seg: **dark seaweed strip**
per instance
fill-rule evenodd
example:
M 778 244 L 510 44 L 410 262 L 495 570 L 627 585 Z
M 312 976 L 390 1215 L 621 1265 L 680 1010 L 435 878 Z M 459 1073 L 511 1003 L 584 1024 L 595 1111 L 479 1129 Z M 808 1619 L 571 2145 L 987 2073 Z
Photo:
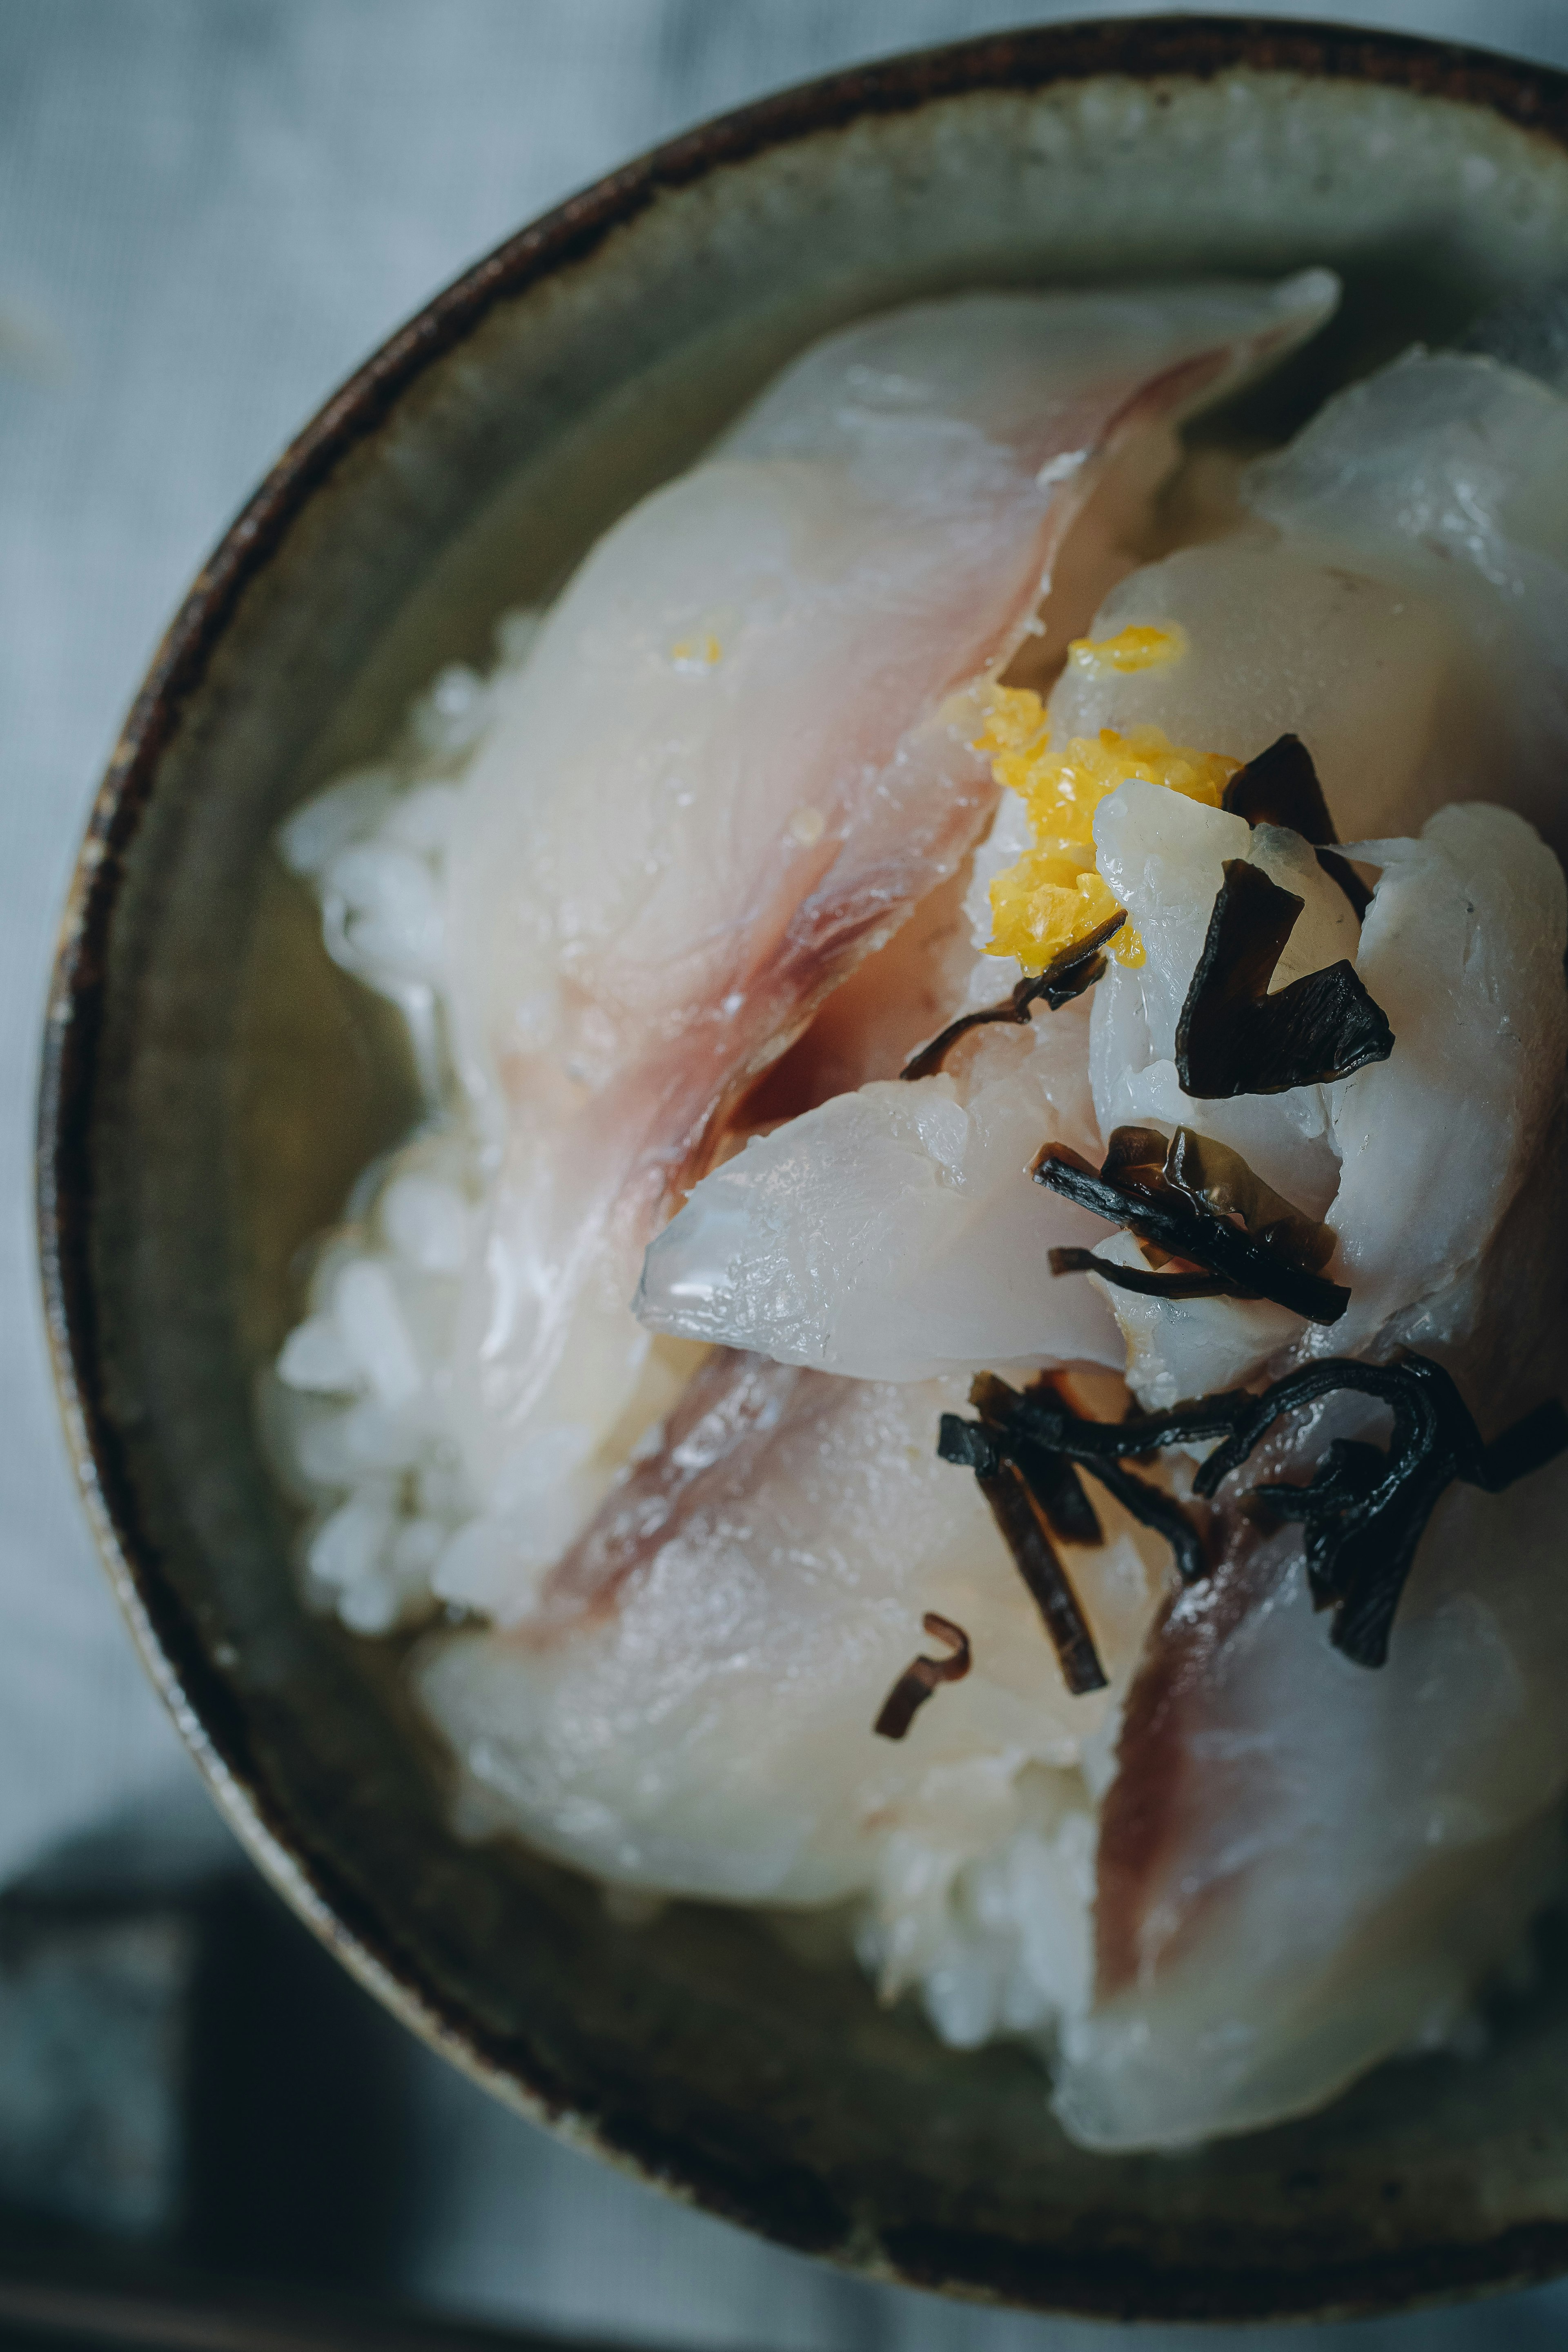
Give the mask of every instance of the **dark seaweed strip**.
M 1104 1542 L 1100 1523 L 1074 1465 L 1064 1456 L 1037 1444 L 1032 1449 L 1029 1483 L 1034 1498 L 1044 1512 L 1050 1528 L 1060 1540 L 1079 1547 L 1094 1548 Z M 980 1374 L 972 1381 L 971 1401 L 984 1421 L 993 1421 L 998 1428 L 1007 1427 L 1014 1408 L 1023 1402 L 1018 1392 L 994 1374 Z
M 1332 1446 L 1312 1479 L 1303 1486 L 1274 1485 L 1256 1490 L 1258 1504 L 1273 1516 L 1303 1523 L 1313 1597 L 1336 1609 L 1331 1639 L 1353 1662 L 1375 1668 L 1385 1661 L 1393 1620 L 1422 1534 L 1442 1493 L 1455 1479 L 1493 1491 L 1540 1466 L 1568 1446 L 1568 1413 L 1555 1402 L 1537 1408 L 1487 1446 L 1449 1374 L 1429 1360 L 1412 1354 L 1396 1365 L 1373 1366 L 1341 1359 L 1305 1368 L 1273 1385 L 1198 1472 L 1194 1489 L 1206 1495 L 1244 1461 L 1280 1415 L 1339 1389 L 1353 1390 L 1389 1404 L 1394 1419 L 1389 1448 Z
M 1273 824 L 1293 831 L 1315 849 L 1318 865 L 1342 889 L 1360 920 L 1373 896 L 1347 859 L 1336 854 L 1338 838 L 1310 755 L 1298 737 L 1287 733 L 1233 776 L 1224 796 L 1224 808 L 1245 818 L 1252 825 Z
M 1498 1492 L 1548 1463 L 1568 1446 L 1568 1413 L 1560 1401 L 1549 1400 L 1521 1419 L 1483 1449 L 1479 1474 L 1472 1481 L 1488 1492 Z
M 1152 1171 L 1146 1165 L 1147 1141 L 1140 1146 L 1145 1156 L 1136 1171 L 1129 1170 L 1127 1179 L 1142 1191 L 1170 1188 L 1197 1209 L 1240 1219 L 1249 1237 L 1309 1271 L 1317 1272 L 1333 1254 L 1334 1236 L 1330 1227 L 1313 1219 L 1262 1181 L 1238 1151 L 1184 1126 L 1177 1126 L 1164 1147 L 1163 1160 Z M 1121 1173 L 1110 1162 L 1129 1130 L 1113 1129 L 1103 1172 Z M 1162 1143 L 1157 1131 L 1131 1130 L 1133 1134 Z
M 1163 1537 L 1171 1548 L 1177 1570 L 1184 1584 L 1198 1581 L 1208 1574 L 1210 1566 L 1200 1532 L 1178 1501 L 1118 1464 L 1102 1459 L 1086 1465 L 1089 1475 L 1100 1483 L 1134 1518 Z
M 979 1422 L 967 1421 L 958 1414 L 945 1412 L 940 1417 L 937 1450 L 939 1457 L 952 1465 L 969 1468 L 980 1475 L 993 1475 L 1002 1457 L 1000 1437 Z
M 1288 732 L 1232 776 L 1224 793 L 1223 808 L 1244 818 L 1250 825 L 1269 824 L 1292 830 L 1311 846 L 1333 846 L 1339 841 L 1311 757 L 1299 737 Z
M 1333 1606 L 1343 1598 L 1348 1565 L 1325 1537 L 1330 1516 L 1363 1503 L 1382 1480 L 1388 1458 L 1384 1449 L 1362 1441 L 1334 1440 L 1307 1486 L 1285 1483 L 1251 1488 L 1248 1500 L 1258 1507 L 1255 1515 L 1268 1519 L 1297 1518 L 1308 1526 L 1306 1550 L 1310 1591 L 1316 1610 Z M 1313 1499 L 1310 1511 L 1297 1508 L 1293 1499 L 1310 1493 Z
M 1101 1421 L 1080 1416 L 1049 1392 L 1033 1390 L 1019 1397 L 1007 1425 L 1092 1470 L 1097 1460 L 1133 1458 L 1150 1454 L 1169 1444 L 1200 1442 L 1233 1434 L 1243 1412 L 1255 1409 L 1260 1400 L 1249 1391 L 1238 1390 L 1184 1402 L 1162 1414 L 1129 1414 L 1118 1421 Z
M 1169 1444 L 1223 1440 L 1194 1475 L 1194 1494 L 1206 1499 L 1240 1468 L 1279 1418 L 1337 1392 L 1363 1393 L 1390 1407 L 1394 1426 L 1386 1450 L 1356 1440 L 1331 1444 L 1310 1482 L 1254 1488 L 1251 1500 L 1262 1515 L 1303 1524 L 1310 1589 L 1317 1605 L 1335 1610 L 1331 1639 L 1352 1662 L 1373 1668 L 1384 1663 L 1394 1615 L 1422 1535 L 1440 1494 L 1456 1479 L 1495 1493 L 1568 1450 L 1568 1411 L 1557 1401 L 1543 1403 L 1485 1444 L 1451 1377 L 1433 1360 L 1412 1353 L 1393 1365 L 1329 1358 L 1288 1374 L 1258 1395 L 1237 1390 L 1182 1403 L 1166 1413 L 1101 1423 L 1076 1415 L 1051 1391 L 1034 1391 L 1018 1397 L 1001 1430 L 991 1424 L 982 1433 L 988 1446 L 1016 1454 L 1027 1475 L 1030 1442 L 1078 1462 L 1094 1477 L 1110 1462 L 1143 1455 Z M 944 1415 L 938 1451 L 947 1459 L 965 1459 L 963 1433 L 979 1427 Z M 1180 1506 L 1160 1496 L 1162 1510 L 1179 1514 Z
M 1108 1679 L 1074 1590 L 1047 1532 L 1045 1518 L 1016 1461 L 1002 1457 L 994 1471 L 976 1471 L 977 1480 L 1025 1585 L 1035 1601 L 1056 1652 L 1068 1694 L 1078 1696 L 1107 1686 Z
M 1226 1477 L 1240 1467 L 1279 1418 L 1340 1391 L 1365 1394 L 1391 1406 L 1395 1420 L 1391 1451 L 1396 1454 L 1431 1448 L 1446 1435 L 1463 1466 L 1453 1475 L 1466 1476 L 1482 1465 L 1484 1452 L 1475 1425 L 1449 1376 L 1431 1360 L 1411 1354 L 1396 1364 L 1378 1365 L 1350 1359 L 1327 1358 L 1287 1374 L 1255 1397 L 1234 1391 L 1225 1402 L 1231 1421 L 1226 1442 L 1205 1462 L 1194 1477 L 1194 1492 L 1211 1496 Z
M 1258 1294 L 1244 1292 L 1226 1277 L 1208 1272 L 1170 1275 L 1142 1271 L 1100 1258 L 1094 1252 L 1081 1247 L 1054 1246 L 1048 1252 L 1049 1267 L 1055 1276 L 1081 1272 L 1095 1274 L 1112 1286 L 1137 1295 L 1172 1300 L 1217 1297 L 1255 1297 Z
M 1349 1305 L 1350 1290 L 1294 1265 L 1215 1213 L 1152 1195 L 1139 1187 L 1097 1172 L 1067 1147 L 1050 1144 L 1037 1157 L 1031 1170 L 1036 1181 L 1090 1212 L 1232 1283 L 1238 1293 L 1268 1298 L 1311 1321 L 1327 1324 L 1338 1320 Z
M 1031 1493 L 1038 1496 L 1040 1478 L 1060 1454 L 1032 1433 L 1028 1401 L 1007 1390 L 1019 1408 L 1004 1422 L 973 1423 L 951 1413 L 941 1416 L 937 1450 L 942 1460 L 973 1468 L 983 1483 L 1008 1460 L 1017 1467 Z M 1171 1545 L 1183 1581 L 1193 1581 L 1207 1573 L 1207 1561 L 1199 1535 L 1178 1502 L 1123 1468 L 1107 1452 L 1079 1448 L 1078 1455 L 1085 1470 L 1140 1521 L 1162 1534 Z M 973 1385 L 972 1402 L 994 1412 L 994 1391 L 1005 1386 L 990 1375 L 980 1375 Z M 1114 1424 L 1083 1423 L 1064 1409 L 1063 1420 L 1076 1428 L 1113 1428 Z
M 941 1684 L 963 1679 L 971 1670 L 972 1655 L 969 1637 L 961 1626 L 932 1611 L 923 1614 L 922 1625 L 926 1634 L 947 1644 L 954 1654 L 942 1660 L 918 1655 L 893 1685 L 876 1719 L 873 1733 L 892 1740 L 903 1739 L 916 1714 Z
M 1246 860 L 1227 860 L 1205 941 L 1176 1027 L 1175 1057 L 1180 1085 L 1193 1098 L 1219 1099 L 1327 1082 L 1388 1056 L 1394 1042 L 1387 1021 L 1346 959 L 1301 978 L 1270 995 L 1268 986 L 1304 902 Z
M 1076 1696 L 1105 1686 L 1107 1679 L 1074 1590 L 1047 1533 L 1047 1507 L 1042 1498 L 1042 1486 L 1048 1492 L 1053 1479 L 1053 1458 L 1025 1440 L 1030 1461 L 1026 1466 L 998 1433 L 987 1425 L 943 1414 L 937 1446 L 942 1458 L 973 1470 L 1024 1582 L 1037 1604 L 1056 1652 L 1068 1692 Z M 1069 1466 L 1065 1465 L 1099 1542 L 1102 1540 L 1098 1520 Z M 1016 1393 L 992 1376 L 983 1375 L 974 1383 L 1018 1402 Z
M 1120 910 L 1085 938 L 1062 951 L 1040 974 L 1023 978 L 1002 1003 L 960 1016 L 912 1058 L 899 1074 L 903 1080 L 914 1081 L 939 1073 L 952 1046 L 973 1028 L 992 1024 L 1027 1024 L 1035 1003 L 1044 1001 L 1051 1011 L 1059 1010 L 1103 977 L 1105 964 L 1099 951 L 1127 920 L 1125 910 Z

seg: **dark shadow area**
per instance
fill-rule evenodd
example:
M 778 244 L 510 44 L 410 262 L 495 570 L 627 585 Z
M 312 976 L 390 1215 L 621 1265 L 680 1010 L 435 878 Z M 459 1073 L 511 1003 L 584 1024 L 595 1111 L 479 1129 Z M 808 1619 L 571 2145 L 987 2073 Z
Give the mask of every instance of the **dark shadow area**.
M 0 1899 L 0 2344 L 139 2343 L 228 2347 L 499 2341 L 489 2331 L 427 2327 L 387 2301 L 412 2218 L 410 2055 L 404 2034 L 249 1871 L 234 1867 L 164 1883 L 122 1865 L 120 1885 L 91 1883 L 105 1856 L 94 1847 L 21 1884 Z
M 237 1877 L 219 1884 L 203 1905 L 198 1965 L 191 1996 L 191 2065 L 184 2105 L 189 2152 L 182 2231 L 192 2258 L 205 2267 L 346 2291 L 386 2281 L 406 2220 L 410 2119 L 406 2111 L 404 2037 L 396 2026 L 256 1879 Z

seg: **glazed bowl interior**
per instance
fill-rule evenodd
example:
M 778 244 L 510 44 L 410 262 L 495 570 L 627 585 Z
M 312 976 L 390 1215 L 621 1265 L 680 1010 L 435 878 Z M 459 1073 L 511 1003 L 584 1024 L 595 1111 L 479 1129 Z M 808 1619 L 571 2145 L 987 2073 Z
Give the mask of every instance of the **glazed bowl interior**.
M 270 849 L 279 819 L 336 772 L 374 753 L 443 662 L 486 659 L 497 614 L 550 593 L 607 521 L 689 457 L 785 358 L 828 327 L 899 300 L 979 285 L 1066 285 L 1332 265 L 1347 286 L 1339 321 L 1227 427 L 1280 436 L 1331 388 L 1414 340 L 1451 341 L 1489 304 L 1552 276 L 1568 248 L 1568 105 L 1552 77 L 1397 41 L 1162 19 L 982 43 L 790 95 L 635 165 L 480 265 L 351 384 L 289 456 L 195 591 L 134 712 L 77 881 L 52 1013 L 42 1149 L 46 1276 L 68 1420 L 110 1566 L 148 1656 L 233 1820 L 286 1892 L 384 2000 L 503 2095 L 752 2228 L 879 2274 L 1060 2309 L 1158 2316 L 1306 2315 L 1520 2279 L 1568 2264 L 1568 1968 L 1499 2015 L 1486 2056 L 1393 2063 L 1314 2118 L 1176 2158 L 1087 2156 L 1055 2127 L 1039 2065 L 1019 2048 L 946 2051 L 910 2010 L 882 2011 L 848 1965 L 809 1965 L 746 1913 L 680 1904 L 641 1928 L 615 1923 L 585 1881 L 506 1842 L 466 1843 L 452 1829 L 447 1765 L 405 1695 L 398 1644 L 362 1643 L 301 1607 L 290 1559 L 299 1529 L 258 1450 L 254 1383 L 299 1310 L 299 1255 L 415 1111 L 396 1022 L 325 959 L 313 910 Z

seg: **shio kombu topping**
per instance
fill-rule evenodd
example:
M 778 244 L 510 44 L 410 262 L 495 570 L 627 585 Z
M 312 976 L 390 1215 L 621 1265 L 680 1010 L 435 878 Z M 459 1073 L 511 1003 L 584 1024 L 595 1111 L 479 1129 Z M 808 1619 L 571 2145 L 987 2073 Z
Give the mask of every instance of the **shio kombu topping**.
M 1250 825 L 1271 824 L 1292 830 L 1315 849 L 1320 867 L 1338 883 L 1360 919 L 1373 896 L 1347 859 L 1336 854 L 1338 838 L 1311 757 L 1297 736 L 1286 734 L 1232 776 L 1222 801 L 1226 811 L 1242 816 Z
M 961 1037 L 978 1027 L 994 1024 L 1027 1024 L 1035 1003 L 1043 1001 L 1052 1012 L 1073 1001 L 1103 976 L 1105 964 L 1100 950 L 1127 920 L 1125 910 L 1120 910 L 1083 939 L 1062 951 L 1040 974 L 1023 978 L 1002 1003 L 962 1015 L 916 1055 L 900 1073 L 901 1079 L 913 1081 L 937 1074 L 942 1066 L 947 1054 Z
M 1218 1297 L 1237 1297 L 1257 1295 L 1242 1293 L 1225 1277 L 1199 1270 L 1189 1273 L 1160 1273 L 1144 1271 L 1103 1259 L 1086 1247 L 1059 1245 L 1049 1250 L 1050 1271 L 1058 1276 L 1078 1273 L 1096 1273 L 1111 1286 L 1131 1294 L 1170 1301 L 1181 1301 Z
M 942 1416 L 937 1449 L 942 1458 L 983 1471 L 1000 1459 L 1011 1462 L 1064 1540 L 1098 1544 L 1104 1540 L 1099 1522 L 1076 1475 L 1075 1461 L 1137 1519 L 1166 1538 L 1184 1581 L 1194 1581 L 1208 1570 L 1202 1539 L 1192 1520 L 1168 1494 L 1127 1469 L 1107 1451 L 1077 1454 L 1052 1445 L 1041 1433 L 1042 1421 L 1032 1406 L 1062 1405 L 1059 1392 L 1047 1376 L 1022 1395 L 993 1374 L 982 1374 L 972 1384 L 971 1402 L 982 1416 L 978 1423 L 951 1414 Z M 1077 1533 L 1061 1517 L 1059 1496 L 1068 1477 L 1092 1533 Z
M 1250 825 L 1269 824 L 1294 831 L 1310 845 L 1334 845 L 1338 839 L 1311 757 L 1297 735 L 1286 733 L 1232 776 L 1224 793 L 1223 808 L 1244 818 Z
M 1247 1500 L 1257 1517 L 1304 1526 L 1309 1582 L 1315 1606 L 1333 1611 L 1331 1640 L 1352 1662 L 1372 1668 L 1384 1664 L 1395 1612 L 1422 1535 L 1440 1496 L 1455 1479 L 1496 1493 L 1568 1448 L 1568 1413 L 1557 1401 L 1542 1404 L 1486 1444 L 1450 1376 L 1434 1360 L 1412 1353 L 1387 1366 L 1329 1358 L 1288 1374 L 1258 1394 L 1237 1390 L 1182 1404 L 1163 1414 L 1132 1414 L 1119 1422 L 1092 1421 L 1071 1411 L 1053 1389 L 1040 1385 L 1002 1405 L 999 1381 L 976 1382 L 981 1423 L 944 1414 L 937 1451 L 946 1460 L 972 1463 L 979 1438 L 1028 1478 L 1036 1451 L 1076 1464 L 1119 1492 L 1105 1472 L 1168 1445 L 1222 1440 L 1194 1474 L 1193 1494 L 1206 1501 L 1239 1469 L 1279 1420 L 1337 1392 L 1361 1393 L 1390 1407 L 1394 1428 L 1386 1448 L 1359 1441 L 1334 1441 L 1309 1483 L 1273 1483 L 1252 1490 Z M 1158 1501 L 1184 1577 L 1203 1573 L 1202 1538 L 1181 1504 L 1136 1480 L 1142 1499 Z
M 1270 995 L 1268 987 L 1304 902 L 1246 860 L 1227 860 L 1204 946 L 1177 1023 L 1174 1060 L 1181 1087 L 1193 1098 L 1217 1099 L 1328 1082 L 1389 1056 L 1394 1041 L 1389 1024 L 1347 959 L 1303 976 Z
M 936 1612 L 926 1612 L 921 1622 L 926 1634 L 944 1644 L 952 1654 L 939 1660 L 919 1654 L 896 1682 L 884 1703 L 874 1726 L 875 1734 L 894 1740 L 903 1739 L 914 1717 L 941 1684 L 963 1679 L 971 1670 L 972 1657 L 969 1637 L 961 1626 Z
M 1270 1299 L 1314 1322 L 1331 1323 L 1344 1314 L 1351 1292 L 1316 1271 L 1332 1253 L 1333 1235 L 1266 1185 L 1237 1152 L 1182 1127 L 1169 1139 L 1156 1129 L 1125 1126 L 1113 1131 L 1100 1171 L 1066 1146 L 1047 1144 L 1033 1164 L 1036 1181 L 1138 1237 L 1161 1260 L 1184 1261 L 1173 1274 L 1121 1268 L 1081 1249 L 1052 1249 L 1049 1261 L 1056 1274 L 1093 1271 L 1118 1286 L 1160 1297 L 1222 1297 Z
M 1055 1648 L 1068 1692 L 1079 1696 L 1106 1686 L 1108 1679 L 1071 1581 L 1051 1539 L 1053 1530 L 1065 1540 L 1096 1546 L 1103 1540 L 1098 1518 L 1071 1463 L 1024 1440 L 1027 1468 L 1005 1440 L 1005 1420 L 1017 1393 L 992 1376 L 981 1376 L 973 1384 L 971 1400 L 980 1407 L 983 1420 L 973 1423 L 945 1416 L 942 1426 L 944 1442 L 952 1423 L 957 1451 L 943 1450 L 945 1458 L 971 1467 Z M 994 1429 L 987 1423 L 988 1412 L 1001 1415 Z

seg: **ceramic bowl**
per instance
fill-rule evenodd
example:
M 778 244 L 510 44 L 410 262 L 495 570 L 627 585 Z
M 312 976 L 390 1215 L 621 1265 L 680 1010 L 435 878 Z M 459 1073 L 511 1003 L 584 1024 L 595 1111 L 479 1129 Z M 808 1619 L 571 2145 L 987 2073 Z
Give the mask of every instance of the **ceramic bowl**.
M 1348 286 L 1340 321 L 1268 392 L 1252 423 L 1283 433 L 1338 380 L 1559 271 L 1568 257 L 1568 83 L 1505 59 L 1342 31 L 1165 16 L 994 37 L 836 77 L 710 123 L 603 180 L 483 259 L 390 341 L 300 435 L 199 576 L 145 682 L 103 786 L 73 884 L 48 1020 L 39 1168 L 47 1310 L 69 1438 L 109 1570 L 148 1664 L 231 1822 L 290 1903 L 407 2025 L 525 2114 L 727 2218 L 869 2274 L 1053 2310 L 1163 2318 L 1282 2316 L 1383 2307 L 1568 2268 L 1568 1967 L 1501 2017 L 1486 2056 L 1394 2063 L 1312 2119 L 1179 2158 L 1087 2156 L 1052 2125 L 1040 2070 L 1022 2050 L 945 2051 L 911 2011 L 881 2011 L 852 1969 L 806 1969 L 746 1914 L 683 1904 L 641 1929 L 614 1923 L 586 1882 L 507 1843 L 464 1843 L 451 1829 L 444 1760 L 407 1700 L 395 1645 L 362 1643 L 301 1608 L 289 1559 L 296 1528 L 258 1454 L 252 1383 L 297 1312 L 296 1255 L 410 1117 L 410 1076 L 393 1023 L 324 959 L 311 913 L 268 846 L 286 811 L 378 744 L 441 663 L 483 657 L 495 614 L 547 591 L 618 510 L 693 455 L 747 395 L 807 340 L 876 306 L 977 284 L 1076 283 L 1331 263 Z

